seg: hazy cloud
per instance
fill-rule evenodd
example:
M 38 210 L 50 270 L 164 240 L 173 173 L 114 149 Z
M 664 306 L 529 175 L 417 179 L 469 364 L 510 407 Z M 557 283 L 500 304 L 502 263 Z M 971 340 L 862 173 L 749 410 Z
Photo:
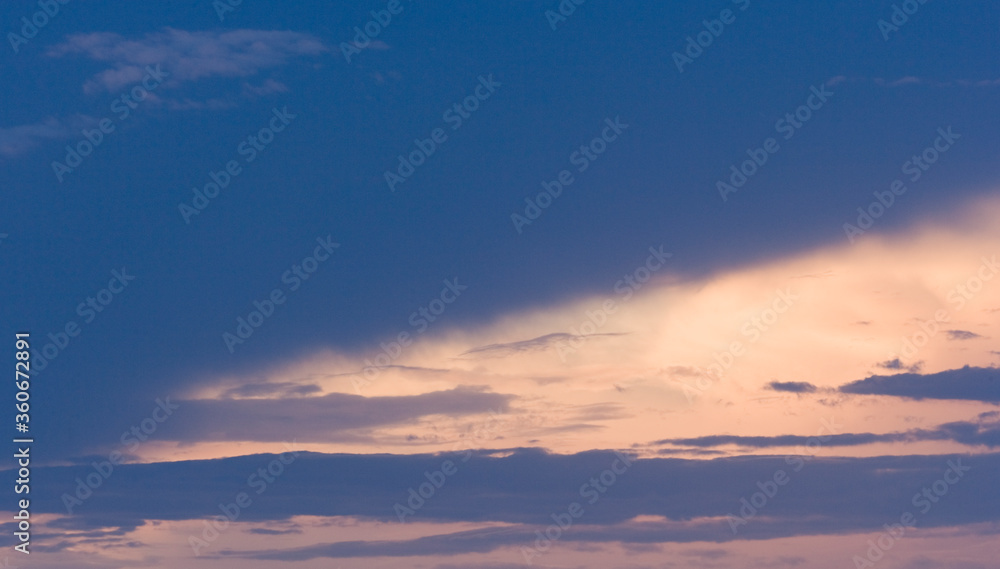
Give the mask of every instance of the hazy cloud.
M 318 39 L 308 34 L 290 31 L 242 30 L 188 31 L 168 28 L 161 32 L 150 33 L 140 39 L 128 39 L 118 34 L 103 32 L 70 35 L 66 41 L 50 48 L 47 54 L 53 57 L 81 55 L 93 60 L 108 63 L 111 67 L 97 74 L 84 84 L 84 92 L 116 91 L 143 78 L 146 65 L 162 65 L 163 71 L 168 72 L 167 86 L 214 77 L 250 77 L 263 70 L 284 66 L 294 57 L 306 55 L 317 55 L 327 51 L 327 47 Z M 273 90 L 278 84 L 265 82 L 262 88 Z

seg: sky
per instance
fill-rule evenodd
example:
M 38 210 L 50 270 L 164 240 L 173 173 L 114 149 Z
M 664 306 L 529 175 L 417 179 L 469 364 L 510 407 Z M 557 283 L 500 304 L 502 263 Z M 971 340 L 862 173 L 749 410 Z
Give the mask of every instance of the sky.
M 15 333 L 29 333 L 30 387 L 7 386 L 3 416 L 12 439 L 31 436 L 29 466 L 18 462 L 26 443 L 5 443 L 2 566 L 34 568 L 589 568 L 983 569 L 996 566 L 1000 528 L 1000 263 L 1000 5 L 965 0 L 792 3 L 762 0 L 657 3 L 538 0 L 485 3 L 383 0 L 354 3 L 210 0 L 146 3 L 16 0 L 0 7 L 0 267 L 0 324 L 15 366 Z M 29 411 L 14 407 L 27 391 Z

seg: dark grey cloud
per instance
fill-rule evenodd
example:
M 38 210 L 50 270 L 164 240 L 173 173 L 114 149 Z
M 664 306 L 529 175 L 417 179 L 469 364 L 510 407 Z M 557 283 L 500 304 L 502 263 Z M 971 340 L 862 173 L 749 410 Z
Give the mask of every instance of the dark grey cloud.
M 559 541 L 593 547 L 597 544 L 620 543 L 626 550 L 649 551 L 657 544 L 672 542 L 679 543 L 723 543 L 739 539 L 760 540 L 805 535 L 820 535 L 857 530 L 845 528 L 844 519 L 831 518 L 822 514 L 811 516 L 806 513 L 794 520 L 782 516 L 756 517 L 740 528 L 739 537 L 733 535 L 728 522 L 720 520 L 686 520 L 681 524 L 671 521 L 626 521 L 603 525 L 589 523 L 586 511 L 578 523 L 562 533 Z M 379 541 L 359 541 L 326 543 L 291 549 L 278 549 L 244 552 L 227 552 L 220 556 L 279 561 L 301 561 L 310 559 L 391 556 L 396 557 L 484 553 L 511 546 L 531 546 L 536 538 L 536 531 L 545 531 L 545 525 L 526 524 L 517 526 L 478 529 L 430 536 L 411 540 Z M 709 563 L 727 557 L 714 548 L 688 551 L 689 562 Z M 765 566 L 799 566 L 807 560 L 794 556 L 781 556 Z M 896 523 L 903 511 L 915 511 L 911 505 L 901 505 L 899 509 L 887 514 L 882 523 Z M 920 523 L 921 527 L 941 527 L 955 524 Z M 982 529 L 958 530 L 957 534 L 975 532 L 983 535 Z M 862 514 L 847 522 L 846 526 L 861 522 Z M 986 530 L 983 539 L 993 539 L 997 533 Z
M 863 380 L 859 380 L 840 387 L 841 393 L 896 396 L 920 400 L 926 399 L 964 400 L 1000 403 L 1000 369 L 965 366 L 960 369 L 948 370 L 932 374 L 907 373 L 888 376 L 871 376 Z
M 700 448 L 682 448 L 671 448 L 661 449 L 657 451 L 658 455 L 673 456 L 685 454 L 699 456 L 719 456 L 727 454 L 722 451 L 712 450 L 708 450 Z
M 688 438 L 666 439 L 654 442 L 658 445 L 667 444 L 684 447 L 710 448 L 727 445 L 736 445 L 741 447 L 760 448 L 793 447 L 819 444 L 825 447 L 845 447 L 879 443 L 886 443 L 932 441 L 950 441 L 971 446 L 987 446 L 991 448 L 1000 446 L 1000 423 L 997 419 L 1000 413 L 981 413 L 975 422 L 962 421 L 946 423 L 932 429 L 913 429 L 903 432 L 879 434 L 869 433 L 849 433 L 826 435 L 822 437 L 795 435 L 761 436 L 717 435 Z M 662 449 L 667 453 L 678 449 Z
M 554 333 L 527 340 L 507 343 L 491 344 L 474 348 L 462 353 L 459 357 L 483 358 L 506 357 L 514 354 L 552 349 L 561 342 L 574 342 L 601 337 L 607 337 L 625 335 L 624 333 L 603 333 L 584 335 L 578 335 L 566 333 Z
M 380 366 L 380 369 L 393 369 L 405 371 L 436 374 L 443 373 L 451 373 L 452 370 L 440 368 L 431 368 L 416 366 L 410 366 L 394 364 L 390 364 L 385 366 Z M 360 368 L 356 371 L 332 374 L 322 374 L 322 377 L 330 378 L 339 377 L 362 376 L 365 368 Z M 320 375 L 315 373 L 313 376 Z
M 248 530 L 247 529 L 248 533 L 264 535 L 274 535 L 297 534 L 301 534 L 303 530 L 296 528 L 288 529 L 284 530 L 280 530 L 264 528 L 252 528 Z
M 904 370 L 913 373 L 919 373 L 922 368 L 922 362 L 918 362 L 907 367 L 898 357 L 897 358 L 876 364 L 879 367 L 886 369 L 897 371 L 902 371 Z
M 811 441 L 820 441 L 819 437 L 795 435 L 763 436 L 713 435 L 707 436 L 688 438 L 658 440 L 655 444 L 689 445 L 696 447 L 715 447 L 727 445 L 735 445 L 743 447 L 764 448 L 804 446 Z M 899 433 L 882 435 L 867 433 L 861 434 L 847 434 L 825 435 L 822 440 L 822 446 L 854 446 L 882 442 L 895 442 L 909 440 L 905 434 Z
M 296 515 L 344 515 L 397 523 L 393 505 L 406 502 L 409 490 L 425 482 L 424 473 L 440 469 L 445 458 L 454 461 L 458 469 L 409 521 L 497 521 L 520 525 L 393 542 L 344 542 L 291 550 L 253 553 L 255 558 L 288 560 L 328 557 L 440 554 L 489 551 L 501 545 L 525 542 L 539 525 L 548 525 L 553 513 L 564 512 L 570 503 L 582 502 L 585 512 L 579 526 L 562 538 L 577 541 L 622 541 L 632 543 L 723 541 L 876 529 L 914 507 L 911 497 L 941 478 L 955 461 L 971 468 L 920 521 L 921 527 L 950 526 L 1000 520 L 995 473 L 1000 467 L 1000 454 L 855 458 L 810 458 L 801 463 L 781 457 L 734 457 L 709 460 L 637 459 L 591 506 L 580 493 L 581 486 L 611 467 L 619 456 L 606 450 L 559 456 L 534 449 L 521 449 L 502 457 L 476 452 L 464 463 L 460 452 L 448 455 L 330 455 L 302 452 L 261 495 L 248 490 L 247 477 L 276 458 L 270 454 L 224 459 L 120 466 L 73 515 L 55 524 L 82 530 L 129 527 L 156 519 L 194 519 L 217 514 L 219 504 L 231 502 L 240 491 L 248 491 L 253 501 L 241 517 L 248 522 L 284 520 Z M 93 472 L 89 467 L 40 467 L 33 472 L 39 496 L 31 501 L 36 513 L 65 513 L 61 495 L 74 492 L 75 479 Z M 784 470 L 793 481 L 766 505 L 766 516 L 759 516 L 734 536 L 724 516 L 738 511 L 740 499 L 758 491 L 757 482 L 772 479 L 778 470 Z M 628 521 L 639 515 L 664 516 L 672 521 L 666 524 Z
M 948 339 L 956 341 L 967 340 L 981 338 L 984 337 L 971 331 L 961 330 L 947 330 Z
M 772 381 L 766 386 L 770 389 L 776 391 L 796 393 L 813 393 L 817 391 L 816 385 L 806 382 L 782 382 Z
M 299 384 L 288 382 L 261 382 L 257 383 L 250 383 L 229 389 L 223 393 L 223 397 L 232 398 L 261 397 L 291 397 L 312 395 L 323 391 L 318 385 L 310 384 Z
M 351 394 L 337 393 L 316 397 L 289 397 L 274 399 L 231 399 L 178 401 L 179 408 L 155 432 L 155 439 L 186 442 L 207 441 L 268 441 L 273 442 L 297 440 L 301 442 L 360 440 L 356 430 L 394 424 L 403 424 L 428 415 L 445 414 L 456 416 L 506 410 L 514 396 L 489 392 L 479 388 L 461 387 L 455 389 L 411 396 L 365 397 Z

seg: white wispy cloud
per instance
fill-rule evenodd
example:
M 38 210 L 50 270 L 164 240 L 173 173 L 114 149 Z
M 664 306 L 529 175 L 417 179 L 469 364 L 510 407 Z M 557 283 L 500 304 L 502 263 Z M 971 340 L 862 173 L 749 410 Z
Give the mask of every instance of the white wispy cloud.
M 11 157 L 19 155 L 35 147 L 45 141 L 66 139 L 78 134 L 80 129 L 96 123 L 95 119 L 81 115 L 65 119 L 60 119 L 49 117 L 36 123 L 19 125 L 8 127 L 0 127 L 0 156 Z
M 66 41 L 50 48 L 47 55 L 54 57 L 81 55 L 95 61 L 106 62 L 110 67 L 96 74 L 83 85 L 86 93 L 116 90 L 142 79 L 147 65 L 161 65 L 170 75 L 166 85 L 175 87 L 183 83 L 215 77 L 242 78 L 254 76 L 263 70 L 284 66 L 297 56 L 316 56 L 329 50 L 321 41 L 310 34 L 290 31 L 244 30 L 224 31 L 190 31 L 168 28 L 163 31 L 149 34 L 139 39 L 130 39 L 114 33 L 103 32 L 71 35 Z

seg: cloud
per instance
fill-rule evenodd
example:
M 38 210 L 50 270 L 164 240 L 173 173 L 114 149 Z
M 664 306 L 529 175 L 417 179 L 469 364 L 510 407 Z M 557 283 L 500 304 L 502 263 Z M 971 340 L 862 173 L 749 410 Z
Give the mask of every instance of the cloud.
M 896 396 L 919 400 L 927 399 L 964 400 L 1000 403 L 1000 369 L 965 366 L 960 369 L 948 370 L 933 374 L 922 375 L 911 373 L 900 374 L 891 376 L 873 376 L 841 386 L 839 390 L 843 393 Z
M 277 397 L 288 397 L 312 395 L 321 392 L 321 388 L 316 385 L 302 385 L 289 382 L 262 382 L 260 383 L 251 383 L 229 389 L 221 395 L 225 398 Z
M 282 398 L 222 399 L 204 399 L 179 401 L 172 417 L 161 425 L 156 434 L 156 439 L 188 442 L 211 441 L 260 441 L 279 442 L 286 441 L 313 442 L 357 440 L 356 430 L 410 422 L 424 416 L 441 414 L 456 415 L 478 414 L 494 410 L 506 411 L 513 396 L 487 392 L 479 388 L 465 387 L 411 396 L 363 397 L 356 395 L 336 393 L 315 397 L 284 397 L 290 393 L 300 395 L 316 386 L 293 386 L 283 383 L 263 383 L 236 388 L 237 392 L 252 396 L 280 393 Z M 225 392 L 231 396 L 232 390 Z
M 733 445 L 758 448 L 803 446 L 811 441 L 815 444 L 820 443 L 824 446 L 852 446 L 868 444 L 879 442 L 895 442 L 906 438 L 901 434 L 894 434 L 882 435 L 865 433 L 863 434 L 848 434 L 826 435 L 822 439 L 813 436 L 791 435 L 765 436 L 713 435 L 697 437 L 659 440 L 655 444 L 685 445 L 697 447 L 715 447 L 727 445 Z
M 37 146 L 46 140 L 59 140 L 71 138 L 79 134 L 80 129 L 96 124 L 97 120 L 84 116 L 79 116 L 63 120 L 50 117 L 37 123 L 21 125 L 5 128 L 0 128 L 0 156 L 11 157 L 16 156 Z
M 264 96 L 272 94 L 289 92 L 289 88 L 283 83 L 270 79 L 268 79 L 260 85 L 255 86 L 246 81 L 243 85 L 244 92 L 250 95 L 257 96 Z
M 907 367 L 898 357 L 894 359 L 875 364 L 879 367 L 891 370 L 905 370 L 914 373 L 918 373 L 922 368 L 922 362 L 917 362 Z
M 806 382 L 782 382 L 772 381 L 767 386 L 767 388 L 776 391 L 796 393 L 813 393 L 817 391 L 816 385 Z
M 579 335 L 564 333 L 554 333 L 522 341 L 492 344 L 473 348 L 462 353 L 459 357 L 470 356 L 484 358 L 504 357 L 521 353 L 547 350 L 555 347 L 562 342 L 571 342 L 598 337 L 603 337 L 625 335 L 621 333 L 606 333 L 583 335 Z
M 926 81 L 914 76 L 906 76 L 898 79 L 889 81 L 882 78 L 875 78 L 873 81 L 878 85 L 883 86 L 896 87 L 900 86 L 926 84 Z
M 161 32 L 150 33 L 140 39 L 128 39 L 114 33 L 92 33 L 71 35 L 66 41 L 50 48 L 47 54 L 52 57 L 79 55 L 113 66 L 98 73 L 84 84 L 84 91 L 88 93 L 117 91 L 143 78 L 146 65 L 160 65 L 169 76 L 165 85 L 175 87 L 183 83 L 216 77 L 229 78 L 254 76 L 263 70 L 285 66 L 293 57 L 319 55 L 329 50 L 320 40 L 308 34 L 290 31 L 243 30 L 225 31 L 188 31 L 168 28 Z M 273 90 L 279 85 L 265 83 L 263 88 Z
M 916 85 L 938 87 L 992 87 L 1000 85 L 1000 79 L 984 79 L 974 80 L 960 79 L 952 81 L 942 81 L 922 77 L 910 76 L 905 76 L 895 79 L 888 79 L 880 77 L 858 77 L 836 76 L 826 83 L 832 86 L 845 82 L 856 83 L 865 83 L 870 82 L 878 86 L 891 88 L 911 86 Z
M 974 333 L 970 331 L 960 330 L 947 330 L 948 338 L 950 340 L 958 341 L 982 338 L 982 336 L 978 334 Z
M 764 436 L 716 435 L 686 438 L 665 439 L 653 443 L 706 448 L 733 445 L 743 447 L 764 448 L 809 446 L 819 444 L 825 447 L 845 447 L 879 443 L 885 443 L 933 441 L 950 441 L 971 446 L 986 446 L 992 448 L 1000 446 L 1000 421 L 995 420 L 997 415 L 989 413 L 979 415 L 977 422 L 962 421 L 945 423 L 933 429 L 912 429 L 907 431 L 881 434 L 865 433 L 849 433 L 826 435 L 821 437 L 794 435 Z
M 562 512 L 574 501 L 583 503 L 585 512 L 579 523 L 593 527 L 566 533 L 563 538 L 590 542 L 592 534 L 613 530 L 603 541 L 622 539 L 632 542 L 717 541 L 876 529 L 912 506 L 909 498 L 937 480 L 954 464 L 971 467 L 934 508 L 934 515 L 920 518 L 922 527 L 942 527 L 999 520 L 994 503 L 981 497 L 995 495 L 994 473 L 1000 468 L 1000 454 L 850 458 L 806 457 L 802 473 L 783 457 L 737 457 L 696 460 L 665 458 L 635 459 L 592 507 L 580 492 L 581 484 L 611 468 L 620 456 L 604 450 L 567 455 L 550 454 L 534 449 L 520 449 L 501 457 L 478 452 L 437 455 L 332 455 L 302 452 L 240 518 L 244 521 L 286 520 L 292 516 L 353 516 L 395 522 L 394 504 L 406 501 L 408 489 L 426 480 L 423 473 L 440 469 L 444 460 L 452 460 L 458 470 L 441 490 L 425 503 L 414 520 L 433 522 L 468 521 L 547 526 L 553 512 Z M 247 487 L 247 476 L 274 460 L 276 455 L 256 455 L 225 459 L 115 466 L 113 476 L 66 522 L 80 530 L 141 524 L 145 521 L 198 519 L 210 514 L 222 496 L 230 497 Z M 299 559 L 324 556 L 401 555 L 448 551 L 462 541 L 469 551 L 480 551 L 495 540 L 484 534 L 469 534 L 445 544 L 418 541 L 402 543 L 354 542 L 272 553 L 276 558 Z M 36 513 L 66 513 L 61 494 L 73 491 L 76 479 L 94 471 L 92 465 L 37 467 L 38 498 L 31 501 Z M 794 482 L 778 499 L 767 502 L 766 517 L 759 517 L 734 536 L 724 518 L 740 508 L 740 498 L 757 491 L 756 481 L 772 479 L 777 470 L 784 470 Z M 630 523 L 638 516 L 664 516 L 666 525 Z M 511 529 L 509 536 L 533 535 L 534 527 Z
M 297 534 L 301 534 L 303 530 L 295 528 L 284 530 L 280 530 L 265 528 L 252 528 L 248 530 L 248 533 L 264 535 L 276 535 Z

